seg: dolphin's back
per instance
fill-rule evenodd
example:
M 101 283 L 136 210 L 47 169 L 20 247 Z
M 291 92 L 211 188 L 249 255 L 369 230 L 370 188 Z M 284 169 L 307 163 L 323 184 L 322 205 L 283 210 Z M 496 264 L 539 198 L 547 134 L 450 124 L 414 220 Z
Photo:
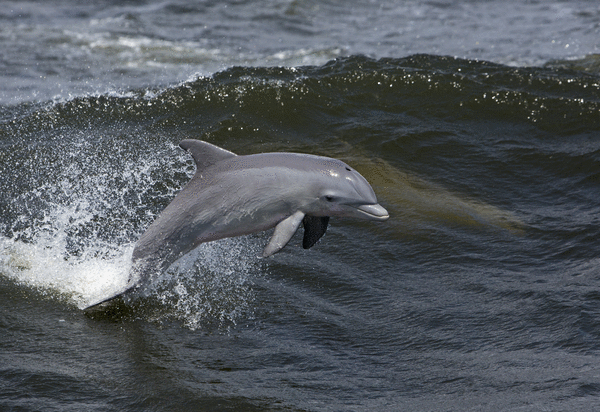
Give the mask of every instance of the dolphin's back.
M 264 153 L 233 157 L 228 158 L 218 163 L 214 164 L 215 172 L 229 172 L 237 170 L 248 170 L 256 169 L 260 170 L 279 169 L 282 174 L 289 173 L 305 174 L 316 173 L 338 173 L 344 170 L 351 170 L 350 167 L 340 160 L 319 156 L 297 153 L 278 152 L 276 153 Z

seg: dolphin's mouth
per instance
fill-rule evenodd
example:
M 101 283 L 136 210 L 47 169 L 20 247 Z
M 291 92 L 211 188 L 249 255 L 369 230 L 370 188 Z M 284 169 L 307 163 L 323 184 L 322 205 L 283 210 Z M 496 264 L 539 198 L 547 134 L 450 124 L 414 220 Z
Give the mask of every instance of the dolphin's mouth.
M 387 210 L 378 204 L 371 204 L 367 205 L 361 205 L 356 209 L 367 218 L 373 220 L 383 221 L 388 219 L 389 217 Z

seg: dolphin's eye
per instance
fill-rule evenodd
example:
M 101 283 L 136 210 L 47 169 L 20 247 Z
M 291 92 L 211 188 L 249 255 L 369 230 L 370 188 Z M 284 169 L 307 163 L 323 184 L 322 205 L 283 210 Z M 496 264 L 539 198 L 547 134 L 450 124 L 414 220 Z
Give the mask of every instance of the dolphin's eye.
M 326 195 L 325 198 L 325 200 L 329 202 L 333 202 L 335 199 L 335 197 L 331 195 Z
M 353 170 L 348 167 L 345 168 L 346 170 L 351 172 Z

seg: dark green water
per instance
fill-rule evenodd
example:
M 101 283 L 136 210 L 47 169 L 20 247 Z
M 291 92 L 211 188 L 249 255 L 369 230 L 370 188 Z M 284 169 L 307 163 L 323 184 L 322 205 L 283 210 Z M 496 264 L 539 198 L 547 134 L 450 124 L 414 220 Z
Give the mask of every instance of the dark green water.
M 416 55 L 399 59 L 341 58 L 322 65 L 293 68 L 236 67 L 169 87 L 82 96 L 63 101 L 8 105 L 0 107 L 0 241 L 0 405 L 3 410 L 243 410 L 590 410 L 597 404 L 600 316 L 600 76 L 556 63 L 543 68 L 521 68 L 429 55 Z M 371 182 L 381 204 L 390 211 L 391 220 L 380 224 L 332 219 L 327 235 L 312 249 L 303 251 L 299 233 L 282 252 L 270 259 L 256 258 L 268 238 L 268 233 L 203 245 L 157 281 L 148 297 L 133 300 L 110 314 L 87 316 L 77 307 L 126 275 L 133 243 L 194 173 L 193 161 L 176 144 L 186 138 L 200 138 L 240 154 L 276 151 L 304 152 L 340 158 L 356 168 Z

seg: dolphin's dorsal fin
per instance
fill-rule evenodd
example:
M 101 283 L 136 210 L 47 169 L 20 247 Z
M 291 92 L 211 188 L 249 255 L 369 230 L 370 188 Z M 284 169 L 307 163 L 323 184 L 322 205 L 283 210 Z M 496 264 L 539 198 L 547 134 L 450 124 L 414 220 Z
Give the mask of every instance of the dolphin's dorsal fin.
M 310 216 L 306 215 L 303 220 L 304 229 L 303 246 L 304 249 L 308 249 L 316 244 L 319 239 L 324 235 L 327 229 L 329 218 L 329 216 L 321 217 Z
M 180 142 L 180 147 L 190 152 L 197 166 L 197 171 L 202 170 L 220 161 L 228 158 L 237 156 L 236 154 L 204 141 L 191 139 L 187 139 Z

